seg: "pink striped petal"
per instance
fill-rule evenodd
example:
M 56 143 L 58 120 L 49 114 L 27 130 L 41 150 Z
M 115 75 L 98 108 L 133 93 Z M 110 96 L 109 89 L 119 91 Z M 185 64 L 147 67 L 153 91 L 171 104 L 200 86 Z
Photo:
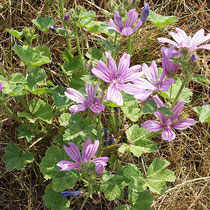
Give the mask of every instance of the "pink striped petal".
M 204 37 L 204 33 L 205 33 L 204 29 L 201 29 L 195 33 L 190 42 L 190 45 L 195 45 L 196 46 L 203 42 L 202 40 Z
M 93 105 L 91 106 L 91 110 L 95 113 L 101 113 L 105 108 L 105 106 L 101 103 L 99 102 L 101 101 L 95 101 Z
M 78 145 L 73 144 L 75 143 L 70 142 L 68 143 L 69 147 L 66 147 L 64 144 L 64 149 L 68 156 L 73 160 L 78 163 L 82 162 L 81 161 L 81 157 L 80 152 L 77 146 Z
M 90 160 L 96 153 L 98 149 L 99 144 L 99 140 L 95 140 L 94 143 L 95 144 L 89 144 L 86 148 L 84 152 L 83 161 L 84 162 L 86 162 Z
M 181 100 L 173 107 L 172 112 L 175 114 L 171 116 L 170 115 L 170 119 L 172 122 L 178 118 L 180 114 L 183 109 L 184 105 L 184 100 Z
M 59 162 L 57 164 L 55 164 L 61 168 L 61 171 L 68 171 L 72 169 L 76 169 L 81 170 L 80 164 L 79 166 L 78 164 L 68 161 L 63 160 Z
M 97 157 L 99 158 L 94 158 L 93 161 L 97 164 L 95 165 L 99 165 L 100 164 L 106 166 L 104 165 L 108 165 L 106 164 L 108 161 L 108 157 Z
M 160 122 L 152 120 L 149 120 L 145 122 L 140 125 L 146 129 L 146 130 L 151 131 L 153 132 L 158 131 L 164 128 L 164 127 Z
M 121 31 L 120 31 L 118 26 L 116 25 L 112 19 L 110 19 L 109 24 L 110 25 L 106 28 L 111 29 L 112 29 L 119 33 L 121 33 Z
M 153 85 L 156 84 L 157 84 L 158 80 L 158 71 L 157 66 L 155 62 L 156 61 L 152 61 L 152 63 L 150 67 L 147 66 L 147 64 L 143 63 L 142 67 L 142 71 L 143 71 L 146 77 Z
M 142 78 L 138 78 L 140 79 L 135 80 L 134 83 L 139 89 L 143 89 L 154 90 L 152 91 L 156 90 L 156 87 L 147 80 Z
M 110 52 L 106 52 L 106 55 L 109 61 L 109 69 L 112 76 L 110 77 L 115 78 L 116 77 L 117 71 L 117 67 L 115 62 L 111 55 L 111 52 L 109 51 Z
M 165 38 L 157 38 L 160 43 L 167 43 L 173 45 L 173 46 L 177 46 L 177 43 L 169 39 Z
M 125 23 L 125 27 L 132 27 L 133 25 L 136 21 L 138 17 L 138 13 L 136 12 L 136 8 L 129 10 L 127 14 L 127 17 Z
M 175 82 L 175 80 L 171 78 L 167 78 L 169 79 L 164 80 L 164 83 L 163 81 L 159 89 L 160 90 L 165 92 L 168 91 L 169 88 L 171 84 Z
M 88 146 L 91 145 L 91 138 L 88 138 L 86 142 L 84 143 L 82 151 L 82 161 L 84 159 L 86 155 L 86 151 Z
M 143 23 L 141 19 L 139 19 L 139 21 L 133 28 L 134 33 L 138 28 L 142 26 Z
M 82 104 L 77 104 L 79 105 L 73 105 L 69 107 L 69 111 L 73 113 L 73 114 L 77 114 L 75 113 L 86 110 L 88 108 L 86 106 Z
M 118 71 L 118 77 L 119 77 L 123 78 L 125 74 L 126 76 L 128 69 L 130 65 L 130 55 L 126 53 L 124 53 L 119 62 Z
M 199 49 L 205 49 L 210 50 L 210 44 L 205 44 L 207 45 L 202 45 L 197 48 Z
M 111 84 L 107 91 L 107 98 L 108 100 L 113 102 L 117 104 L 118 106 L 122 106 L 123 104 L 123 98 L 121 93 L 119 89 L 113 84 Z
M 94 98 L 96 94 L 96 90 L 97 86 L 96 87 L 88 84 L 86 82 L 85 86 L 86 92 L 88 96 L 89 99 L 94 99 Z
M 78 103 L 82 103 L 86 100 L 84 96 L 79 92 L 76 90 L 72 88 L 67 88 L 67 92 L 65 92 L 66 97 L 67 97 L 72 100 Z
M 122 36 L 131 36 L 129 35 L 133 34 L 134 31 L 133 30 L 131 27 L 127 27 L 123 29 L 121 33 Z
M 185 41 L 189 38 L 183 30 L 179 28 L 176 28 L 177 35 L 179 36 L 180 40 Z M 173 36 L 172 35 L 172 37 L 173 37 Z
M 145 90 L 141 89 L 143 90 L 139 90 L 138 94 L 134 95 L 134 96 L 137 100 L 141 100 L 142 102 L 146 100 L 153 92 L 153 90 Z
M 104 172 L 104 165 L 100 164 L 99 163 L 97 167 L 96 165 L 96 173 L 99 174 L 103 174 Z
M 171 129 L 166 129 L 162 132 L 161 136 L 163 140 L 166 140 L 170 142 L 174 140 L 176 136 L 174 131 Z
M 158 108 L 163 107 L 164 107 L 164 104 L 163 103 L 158 96 L 159 95 L 155 95 L 151 98 L 156 102 Z
M 176 129 L 179 130 L 184 130 L 191 126 L 195 124 L 195 120 L 190 118 L 187 118 L 176 122 L 171 125 L 171 127 Z
M 122 31 L 124 24 L 120 15 L 117 10 L 116 12 L 115 10 L 114 15 L 114 20 L 117 26 L 118 26 L 120 31 Z

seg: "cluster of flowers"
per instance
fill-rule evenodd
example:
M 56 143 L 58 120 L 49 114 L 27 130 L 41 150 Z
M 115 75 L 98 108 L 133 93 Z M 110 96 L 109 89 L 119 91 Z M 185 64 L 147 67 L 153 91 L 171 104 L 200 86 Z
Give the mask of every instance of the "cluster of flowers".
M 170 58 L 182 56 L 179 48 L 186 48 L 190 51 L 194 51 L 197 49 L 206 49 L 210 50 L 210 44 L 198 46 L 202 43 L 210 39 L 210 33 L 205 37 L 203 29 L 199 30 L 192 38 L 186 34 L 183 30 L 177 28 L 175 33 L 171 32 L 169 33 L 175 41 L 165 38 L 158 38 L 159 43 L 170 43 L 172 46 L 168 48 L 164 47 L 161 48 L 162 56 L 163 57 L 162 62 L 163 71 L 159 80 L 158 75 L 158 69 L 155 61 L 152 60 L 151 67 L 144 63 L 142 65 L 137 65 L 130 67 L 130 55 L 126 53 L 120 59 L 118 66 L 111 55 L 110 51 L 105 53 L 108 59 L 108 67 L 103 61 L 99 61 L 96 68 L 92 68 L 91 73 L 105 82 L 107 85 L 106 99 L 115 103 L 121 107 L 123 104 L 123 98 L 121 92 L 122 91 L 134 96 L 138 100 L 145 101 L 150 95 L 155 93 L 158 91 L 168 91 L 171 84 L 176 81 L 172 77 L 176 72 L 179 67 L 179 65 L 171 61 Z M 153 132 L 163 130 L 162 135 L 161 134 L 163 140 L 171 141 L 175 139 L 175 132 L 171 129 L 183 130 L 196 123 L 193 119 L 188 118 L 177 121 L 178 118 L 184 106 L 184 100 L 180 100 L 172 109 L 173 115 L 167 118 L 159 111 L 153 114 L 161 121 L 149 120 L 140 125 L 148 130 Z M 93 86 L 86 84 L 85 87 L 87 95 L 87 99 L 79 92 L 72 88 L 67 88 L 65 95 L 70 99 L 78 103 L 77 105 L 73 105 L 69 109 L 73 114 L 90 108 L 93 113 L 101 113 L 105 108 L 104 104 L 102 103 L 104 98 L 97 94 L 97 86 Z M 145 7 L 139 20 L 138 19 L 138 14 L 135 8 L 128 11 L 126 19 L 124 23 L 119 13 L 115 11 L 114 16 L 114 20 L 111 19 L 109 23 L 109 29 L 113 29 L 122 36 L 129 36 L 135 32 L 140 27 L 144 24 L 149 14 L 149 5 L 145 3 Z M 99 145 L 99 141 L 95 140 L 94 144 L 91 144 L 91 139 L 88 139 L 84 145 L 82 152 L 82 158 L 77 146 L 71 142 L 68 143 L 69 147 L 64 146 L 64 148 L 69 157 L 77 163 L 63 160 L 56 164 L 62 169 L 60 170 L 68 170 L 75 169 L 82 170 L 81 163 L 90 161 L 92 157 L 96 154 Z M 100 174 L 104 172 L 104 167 L 109 157 L 99 157 L 92 160 L 96 165 L 96 173 Z M 157 95 L 155 95 L 151 98 L 156 102 L 158 108 L 165 106 Z M 192 62 L 197 59 L 194 53 L 191 58 Z M 114 142 L 112 138 L 109 143 Z M 65 16 L 66 21 L 69 18 Z

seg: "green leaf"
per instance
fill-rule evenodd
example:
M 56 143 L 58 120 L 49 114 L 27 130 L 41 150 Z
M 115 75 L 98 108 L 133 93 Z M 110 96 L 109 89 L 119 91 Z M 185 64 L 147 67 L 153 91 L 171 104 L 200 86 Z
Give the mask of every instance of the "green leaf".
M 52 183 L 52 187 L 54 191 L 59 192 L 66 190 L 64 189 L 72 188 L 74 187 L 80 176 L 79 175 L 78 170 L 62 171 L 61 172 L 59 167 L 59 172 L 55 173 L 52 178 L 53 178 Z
M 2 4 L 0 2 L 0 9 L 4 8 Z
M 56 107 L 63 108 L 70 105 L 71 103 L 69 99 L 64 95 L 59 94 L 61 93 L 55 92 L 54 95 L 54 102 Z
M 114 208 L 114 210 L 130 210 L 130 206 L 126 204 L 125 204 L 121 206 L 119 206 Z
M 30 68 L 30 72 L 28 77 L 27 78 L 27 84 L 30 89 L 33 90 L 37 88 L 37 85 L 45 85 L 46 83 L 46 78 L 47 76 L 44 70 L 34 66 L 35 67 Z
M 11 83 L 14 83 L 19 84 L 26 83 L 26 78 L 22 75 L 18 73 L 15 73 L 11 75 L 9 79 L 10 84 Z
M 71 209 L 67 207 L 71 206 L 70 205 L 70 201 L 66 198 L 62 197 L 62 196 L 60 192 L 55 192 L 52 188 L 52 184 L 48 184 L 47 188 L 45 189 L 45 193 L 43 197 L 43 201 L 44 200 L 46 206 L 52 210 L 58 210 Z
M 94 86 L 98 84 L 98 78 L 94 76 L 90 75 L 83 75 L 81 78 L 81 80 L 86 81 L 84 82 L 90 85 Z
M 30 66 L 40 66 L 44 64 L 50 63 L 51 61 L 46 55 L 45 57 L 46 52 L 40 50 L 35 48 L 31 48 L 31 47 L 26 45 L 22 46 L 18 45 L 14 45 L 13 48 L 13 49 L 17 55 L 18 55 L 25 65 Z
M 38 17 L 40 18 L 35 18 L 37 19 L 32 20 L 32 23 L 39 29 L 44 32 L 47 32 L 45 31 L 49 30 L 50 26 L 55 24 L 57 22 L 53 20 L 53 17 Z
M 98 44 L 104 47 L 106 51 L 110 51 L 108 50 L 112 51 L 116 50 L 114 51 L 120 51 L 122 47 L 121 46 L 117 44 L 113 45 L 111 42 L 106 39 L 101 39 L 99 38 Z
M 194 75 L 192 79 L 197 82 L 199 83 L 203 83 L 210 84 L 210 83 L 209 79 L 204 76 L 200 75 L 201 74 L 198 74 Z
M 18 39 L 22 36 L 22 32 L 18 32 L 17 30 L 12 30 L 7 28 L 6 31 L 16 38 Z
M 206 122 L 210 122 L 210 105 L 204 105 L 202 106 L 194 107 L 193 109 L 199 116 L 199 120 L 201 123 Z
M 65 113 L 61 114 L 61 116 L 59 117 L 59 121 L 60 125 L 65 127 L 69 125 L 71 121 L 71 114 L 69 113 Z
M 69 142 L 67 141 L 72 141 L 77 142 L 86 141 L 88 138 L 95 139 L 97 138 L 97 132 L 96 127 L 97 129 L 96 123 L 91 119 L 93 118 L 83 118 L 79 115 L 71 115 L 70 120 L 69 118 L 69 123 L 68 127 L 63 136 L 64 141 Z
M 164 97 L 164 98 L 169 100 L 169 98 L 172 103 L 174 101 L 177 94 L 182 84 L 182 82 L 177 76 L 176 78 L 175 77 L 176 81 L 176 82 L 172 84 L 168 91 L 166 92 L 159 91 L 158 94 L 159 94 Z M 193 94 L 191 90 L 187 88 L 184 88 L 178 99 L 178 101 L 182 99 L 187 103 L 189 103 L 191 101 L 191 97 Z M 172 91 L 170 90 L 172 87 Z
M 102 59 L 104 54 L 103 53 L 102 51 L 97 48 L 92 48 L 94 49 L 89 49 L 86 54 L 87 57 L 91 60 L 97 60 L 97 61 Z
M 167 181 L 171 182 L 175 181 L 176 176 L 175 178 L 174 172 L 165 168 L 169 165 L 171 164 L 166 160 L 154 159 L 148 170 L 146 174 L 146 180 L 145 178 L 146 184 L 152 192 L 160 194 L 163 194 L 167 188 L 165 182 Z
M 79 16 L 79 21 L 77 21 L 78 25 L 81 27 L 85 27 L 86 25 L 94 20 L 96 14 L 95 11 L 90 10 L 88 11 L 84 8 L 82 8 L 82 12 L 81 10 Z
M 143 175 L 139 169 L 138 169 L 136 165 L 132 164 L 128 164 L 128 165 L 124 167 L 123 172 L 124 176 L 128 179 L 138 179 L 142 177 Z
M 45 156 L 46 157 L 42 158 L 40 165 L 40 170 L 44 176 L 45 179 L 52 179 L 56 174 L 60 172 L 60 170 L 59 172 L 56 165 L 59 161 L 64 160 L 68 160 L 69 158 L 66 154 L 64 150 L 65 149 L 61 149 L 57 146 L 50 146 L 52 147 L 48 148 L 45 154 Z
M 68 74 L 72 74 L 77 71 L 81 69 L 82 67 L 81 60 L 79 56 L 74 56 L 73 58 L 69 57 L 67 58 L 69 59 L 66 59 L 63 65 L 63 67 L 64 71 L 68 73 Z
M 147 137 L 151 132 L 148 131 L 142 127 L 140 129 L 139 126 L 136 124 L 132 125 L 129 129 L 126 130 L 126 135 L 127 139 L 131 142 L 134 143 L 140 139 L 143 139 L 147 138 Z
M 150 12 L 148 18 L 156 27 L 164 27 L 168 25 L 172 24 L 178 21 L 178 18 L 175 16 L 165 16 L 159 15 L 153 11 L 150 10 Z
M 27 153 L 29 152 L 24 153 L 20 153 L 19 149 L 18 148 L 14 143 L 13 145 L 9 145 L 7 146 L 5 151 L 6 153 L 4 156 L 4 162 L 6 165 L 7 170 L 11 170 L 15 169 L 15 168 L 19 170 L 23 170 L 27 163 L 29 163 L 33 162 L 34 158 L 33 157 L 33 153 Z
M 162 107 L 158 108 L 159 113 L 160 112 L 167 118 L 174 114 L 171 110 L 168 109 L 170 108 L 165 107 Z
M 124 191 L 124 187 L 128 185 L 124 180 L 124 178 L 122 176 L 110 174 L 111 173 L 107 173 L 103 175 L 103 179 L 104 181 L 101 186 L 100 188 L 102 192 L 104 192 L 105 197 L 110 201 L 116 199 L 116 198 L 121 199 L 123 198 Z
M 29 109 L 32 114 L 36 117 L 36 119 L 40 118 L 42 120 L 48 123 L 52 123 L 53 117 L 52 112 L 53 110 L 51 106 L 40 99 L 37 99 L 37 98 L 29 102 Z
M 143 104 L 143 108 L 141 110 L 142 114 L 152 114 L 157 111 L 157 104 L 153 101 L 155 100 L 151 100 L 149 99 L 145 101 L 141 104 Z
M 29 143 L 33 138 L 34 136 L 35 138 L 35 136 L 33 132 L 29 130 L 28 125 L 22 125 L 24 126 L 19 126 L 17 130 L 19 132 L 18 137 L 19 139 L 26 138 Z
M 131 207 L 131 210 L 151 210 L 150 204 L 151 206 L 153 199 L 153 195 L 152 197 L 151 193 L 146 190 L 142 192 L 129 191 L 131 195 L 130 194 L 130 198 L 133 197 L 135 197 L 135 202 L 132 202 L 133 200 L 134 199 L 129 199 L 130 201 L 131 202 L 133 203 Z

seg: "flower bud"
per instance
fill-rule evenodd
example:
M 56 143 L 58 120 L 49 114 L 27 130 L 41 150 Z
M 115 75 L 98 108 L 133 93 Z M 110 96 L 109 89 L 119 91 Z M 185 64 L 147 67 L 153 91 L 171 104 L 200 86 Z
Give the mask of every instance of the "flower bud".
M 81 194 L 82 193 L 84 192 L 78 191 L 64 191 L 62 192 L 61 193 L 62 197 L 75 196 L 77 196 Z
M 141 15 L 140 19 L 141 19 L 143 25 L 146 21 L 147 19 L 147 18 L 149 15 L 149 4 L 147 3 L 145 3 L 144 8 Z
M 194 62 L 198 59 L 197 58 L 195 54 L 194 54 L 189 58 Z
M 65 20 L 69 20 L 70 18 L 70 13 L 66 14 L 64 14 L 64 18 Z

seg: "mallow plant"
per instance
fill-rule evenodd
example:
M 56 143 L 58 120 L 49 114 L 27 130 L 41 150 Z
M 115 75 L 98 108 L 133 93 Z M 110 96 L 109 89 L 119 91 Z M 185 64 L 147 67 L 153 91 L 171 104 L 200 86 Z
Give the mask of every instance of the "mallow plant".
M 169 43 L 170 47 L 162 46 L 160 54 L 162 53 L 162 66 L 154 61 L 144 61 L 135 60 L 131 53 L 135 51 L 134 43 L 136 37 L 147 22 L 147 17 L 156 27 L 165 26 L 178 20 L 173 17 L 159 15 L 149 9 L 149 5 L 146 3 L 140 16 L 135 8 L 130 9 L 135 2 L 123 2 L 119 5 L 115 3 L 114 11 L 104 13 L 111 19 L 106 23 L 94 20 L 96 13 L 79 6 L 69 11 L 64 8 L 63 1 L 59 1 L 57 9 L 62 25 L 57 25 L 52 17 L 44 17 L 33 20 L 34 25 L 42 32 L 42 43 L 44 43 L 45 33 L 58 33 L 66 38 L 68 48 L 61 55 L 64 62 L 59 64 L 60 72 L 59 76 L 63 78 L 66 83 L 65 87 L 58 86 L 50 80 L 50 71 L 45 72 L 49 67 L 51 53 L 46 46 L 33 46 L 34 31 L 29 34 L 30 40 L 22 45 L 15 45 L 13 49 L 27 68 L 23 75 L 0 76 L 0 95 L 1 105 L 5 112 L 20 124 L 18 130 L 20 137 L 27 139 L 29 149 L 44 138 L 49 141 L 47 145 L 50 145 L 40 163 L 40 170 L 46 180 L 51 180 L 47 186 L 43 198 L 46 206 L 51 209 L 70 209 L 70 196 L 78 197 L 82 199 L 84 203 L 76 205 L 78 209 L 84 209 L 88 199 L 92 199 L 94 194 L 100 196 L 102 192 L 106 199 L 120 201 L 115 209 L 150 209 L 154 194 L 163 194 L 167 188 L 166 182 L 175 182 L 175 173 L 166 168 L 171 164 L 165 158 L 154 158 L 148 166 L 143 157 L 150 153 L 158 152 L 158 148 L 153 139 L 161 134 L 161 138 L 168 144 L 175 141 L 179 131 L 192 128 L 196 121 L 190 118 L 180 118 L 193 93 L 186 86 L 192 78 L 194 73 L 199 69 L 197 49 L 209 49 L 209 44 L 199 45 L 210 39 L 209 33 L 206 37 L 202 28 L 193 37 L 187 36 L 183 30 L 176 28 L 177 33 L 169 32 L 175 41 L 165 38 L 158 38 L 159 43 Z M 27 151 L 23 155 L 15 145 L 10 145 L 6 150 L 4 161 L 9 171 L 15 168 L 22 170 L 29 163 L 33 161 L 33 155 Z M 104 45 L 84 51 L 84 39 L 99 33 L 108 35 L 108 39 L 99 40 Z M 6 106 L 10 98 L 17 99 L 23 104 L 25 110 L 16 114 Z M 22 34 L 12 31 L 7 32 L 20 38 Z M 120 40 L 126 40 L 128 46 L 123 48 Z M 115 8 L 124 7 L 124 15 Z M 41 137 L 35 141 L 31 140 L 36 136 Z M 45 65 L 45 70 L 41 70 L 41 65 Z M 29 101 L 28 94 L 34 98 Z M 177 74 L 178 68 L 183 74 Z M 23 124 L 30 121 L 30 126 Z M 117 52 L 121 44 L 122 50 Z M 154 120 L 153 114 L 158 120 Z M 15 159 L 19 167 L 14 163 Z M 149 116 L 149 120 L 144 120 Z

